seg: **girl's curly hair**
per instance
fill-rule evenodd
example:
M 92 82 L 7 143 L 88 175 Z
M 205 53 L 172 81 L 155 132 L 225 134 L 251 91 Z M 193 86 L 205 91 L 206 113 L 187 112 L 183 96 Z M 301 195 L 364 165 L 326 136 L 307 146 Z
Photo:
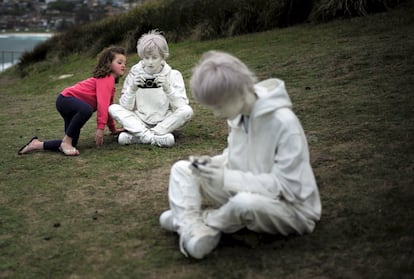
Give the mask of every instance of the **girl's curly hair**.
M 125 49 L 121 47 L 112 46 L 102 50 L 98 55 L 97 58 L 97 63 L 94 69 L 93 73 L 93 77 L 98 78 L 106 77 L 106 76 L 110 75 L 112 71 L 111 68 L 112 62 L 115 57 L 116 54 L 119 54 L 126 55 L 126 51 Z

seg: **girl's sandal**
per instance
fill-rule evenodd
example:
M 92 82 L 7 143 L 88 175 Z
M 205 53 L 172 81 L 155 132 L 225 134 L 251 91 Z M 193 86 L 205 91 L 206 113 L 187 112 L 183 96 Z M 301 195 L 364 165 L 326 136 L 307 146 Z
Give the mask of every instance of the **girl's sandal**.
M 35 140 L 39 138 L 36 136 L 34 136 L 34 137 L 30 139 L 27 143 L 18 150 L 18 155 L 22 155 L 28 153 L 28 151 L 27 151 L 29 147 L 29 145 Z
M 77 149 L 73 147 L 74 148 L 64 148 L 60 147 L 59 150 L 66 156 L 78 156 L 80 154 L 78 150 Z

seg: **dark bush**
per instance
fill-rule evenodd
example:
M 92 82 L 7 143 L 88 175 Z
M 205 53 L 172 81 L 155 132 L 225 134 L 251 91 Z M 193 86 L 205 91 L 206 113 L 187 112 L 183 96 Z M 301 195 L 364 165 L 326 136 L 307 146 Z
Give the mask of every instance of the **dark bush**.
M 109 45 L 119 45 L 124 47 L 130 52 L 136 52 L 136 40 L 144 33 L 152 29 L 158 29 L 163 31 L 168 41 L 175 42 L 186 39 L 199 40 L 212 39 L 268 30 L 273 28 L 284 27 L 307 21 L 319 22 L 341 17 L 360 16 L 375 12 L 384 11 L 398 4 L 404 0 L 224 0 L 158 0 L 149 1 L 122 15 L 105 19 L 82 26 L 75 27 L 41 44 L 30 53 L 24 53 L 19 66 L 22 69 L 27 65 L 52 57 L 57 58 L 73 53 L 87 53 L 94 56 L 105 47 Z
M 368 14 L 386 11 L 388 9 L 394 7 L 404 0 L 314 0 L 314 7 L 312 12 L 310 16 L 310 20 L 315 22 L 328 21 L 337 18 L 347 18 L 359 16 L 364 16 Z

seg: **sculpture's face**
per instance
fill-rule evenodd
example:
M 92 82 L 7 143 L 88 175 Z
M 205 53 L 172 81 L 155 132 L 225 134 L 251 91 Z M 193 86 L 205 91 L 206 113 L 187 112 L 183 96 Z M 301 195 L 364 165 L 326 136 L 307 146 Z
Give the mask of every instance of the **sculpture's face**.
M 232 120 L 233 119 L 241 113 L 242 113 L 245 106 L 245 103 L 243 98 L 232 98 L 234 99 L 229 99 L 219 104 L 211 105 L 205 105 L 212 110 L 215 116 L 219 118 Z
M 142 59 L 144 64 L 144 68 L 147 73 L 150 74 L 154 74 L 159 73 L 162 69 L 162 65 L 163 59 L 158 50 L 156 50 L 146 53 Z

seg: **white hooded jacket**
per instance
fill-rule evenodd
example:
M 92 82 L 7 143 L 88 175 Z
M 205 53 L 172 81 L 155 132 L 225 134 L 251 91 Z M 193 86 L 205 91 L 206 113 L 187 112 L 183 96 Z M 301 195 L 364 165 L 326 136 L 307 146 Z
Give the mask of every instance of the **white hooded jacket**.
M 122 94 L 119 101 L 120 105 L 125 108 L 136 113 L 140 118 L 140 119 L 149 124 L 157 124 L 163 120 L 173 111 L 182 106 L 190 104 L 187 97 L 183 78 L 180 72 L 171 68 L 167 63 L 165 63 L 159 75 L 167 76 L 170 86 L 169 92 L 164 92 L 163 87 L 157 88 L 144 89 L 134 87 L 134 83 L 133 81 L 138 75 L 143 75 L 147 78 L 153 77 L 143 70 L 143 62 L 141 61 L 132 67 L 128 75 L 125 79 L 122 90 Z
M 248 120 L 247 132 L 241 115 L 228 122 L 230 129 L 228 140 L 228 147 L 223 154 L 227 161 L 224 173 L 224 189 L 233 192 L 244 191 L 262 194 L 272 198 L 285 200 L 302 211 L 312 219 L 319 220 L 321 213 L 321 204 L 318 189 L 310 163 L 307 141 L 301 125 L 298 119 L 291 109 L 292 104 L 285 88 L 284 82 L 278 79 L 268 79 L 255 85 L 255 90 L 258 98 L 254 105 Z

